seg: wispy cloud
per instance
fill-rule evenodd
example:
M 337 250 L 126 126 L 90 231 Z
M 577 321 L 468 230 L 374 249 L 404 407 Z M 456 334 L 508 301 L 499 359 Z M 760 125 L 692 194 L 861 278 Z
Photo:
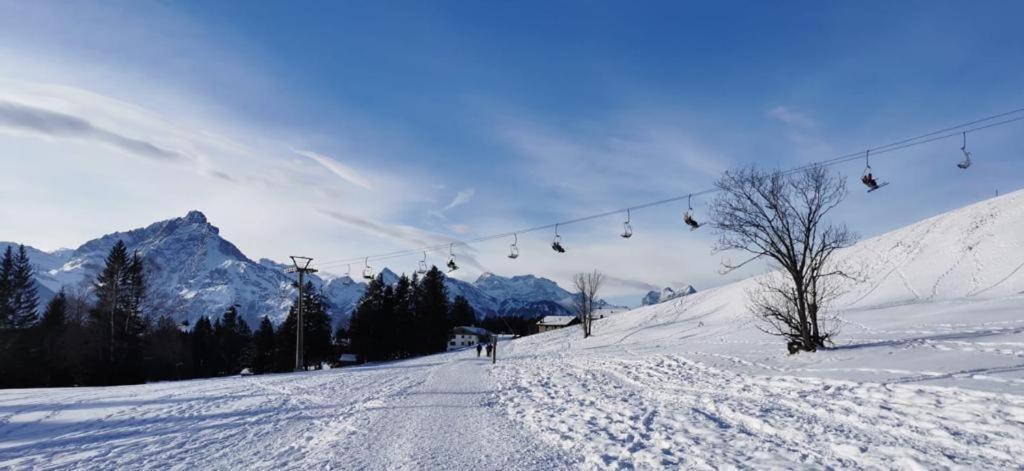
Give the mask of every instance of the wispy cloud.
M 73 115 L 7 101 L 0 101 L 0 128 L 16 132 L 28 133 L 44 137 L 89 140 L 107 145 L 133 155 L 160 160 L 186 160 L 185 156 L 178 152 L 163 148 L 147 141 L 128 137 L 95 125 L 86 119 Z
M 453 242 L 450 238 L 435 234 L 410 226 L 398 224 L 386 224 L 354 215 L 326 209 L 319 209 L 320 213 L 328 216 L 336 221 L 365 232 L 372 235 L 390 238 L 416 246 L 436 245 Z
M 301 150 L 292 150 L 297 154 L 309 158 L 344 180 L 348 182 L 366 189 L 372 190 L 373 186 L 369 180 L 364 177 L 358 172 L 332 158 L 311 151 Z
M 463 235 L 468 233 L 470 229 L 468 225 L 462 224 L 453 224 L 447 226 L 447 229 L 457 234 Z
M 602 123 L 592 123 L 582 129 L 548 126 L 529 120 L 502 120 L 497 130 L 498 136 L 522 157 L 522 168 L 531 185 L 541 184 L 558 196 L 550 199 L 575 206 L 621 204 L 621 195 L 628 194 L 636 199 L 662 197 L 690 190 L 702 189 L 708 179 L 717 177 L 728 165 L 728 159 L 702 145 L 692 133 L 669 117 L 640 115 L 636 117 L 625 117 Z
M 804 128 L 812 128 L 816 126 L 816 122 L 805 114 L 780 105 L 768 110 L 766 114 L 770 117 L 792 126 Z
M 472 199 L 475 194 L 475 189 L 471 188 L 467 188 L 458 192 L 451 202 L 446 206 L 445 205 L 444 211 L 448 211 L 467 203 Z
M 605 278 L 609 284 L 619 288 L 624 288 L 628 290 L 659 290 L 660 288 L 645 281 L 613 276 L 612 275 L 604 274 Z

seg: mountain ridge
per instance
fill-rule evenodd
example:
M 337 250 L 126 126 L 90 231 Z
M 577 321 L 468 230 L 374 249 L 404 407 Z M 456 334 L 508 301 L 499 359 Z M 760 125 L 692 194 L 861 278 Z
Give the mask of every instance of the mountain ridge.
M 110 233 L 85 242 L 77 248 L 47 252 L 25 244 L 34 265 L 42 304 L 61 289 L 88 292 L 110 249 L 119 240 L 123 240 L 131 251 L 136 251 L 143 257 L 150 280 L 150 312 L 170 315 L 180 321 L 193 321 L 201 315 L 217 317 L 231 305 L 237 305 L 244 318 L 253 326 L 266 314 L 276 323 L 284 319 L 296 291 L 292 279 L 283 272 L 289 266 L 266 258 L 250 259 L 232 243 L 220 236 L 220 231 L 201 211 L 191 210 L 185 216 L 155 222 L 144 227 Z M 465 296 L 481 318 L 490 315 L 543 315 L 572 313 L 573 295 L 551 280 L 530 274 L 507 277 L 486 273 L 471 283 L 449 277 L 444 278 L 450 297 Z M 311 275 L 307 278 L 329 301 L 330 313 L 336 322 L 346 323 L 366 287 L 365 283 L 346 276 L 325 276 Z M 400 276 L 385 266 L 379 273 L 389 285 L 396 282 Z M 7 245 L 19 245 L 14 242 L 0 242 L 0 249 Z

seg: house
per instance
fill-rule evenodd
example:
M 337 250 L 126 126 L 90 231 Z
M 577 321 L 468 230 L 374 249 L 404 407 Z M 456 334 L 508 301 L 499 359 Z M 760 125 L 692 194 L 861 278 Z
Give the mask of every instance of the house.
M 336 364 L 338 366 L 343 366 L 356 365 L 360 363 L 358 356 L 354 353 L 343 353 L 339 355 Z
M 542 333 L 548 331 L 562 328 L 573 325 L 577 325 L 581 322 L 577 316 L 556 316 L 550 315 L 544 317 L 536 324 L 538 333 Z
M 460 326 L 453 329 L 449 340 L 447 350 L 450 351 L 474 346 L 478 344 L 483 344 L 490 341 L 492 333 L 485 329 L 477 327 L 467 326 Z

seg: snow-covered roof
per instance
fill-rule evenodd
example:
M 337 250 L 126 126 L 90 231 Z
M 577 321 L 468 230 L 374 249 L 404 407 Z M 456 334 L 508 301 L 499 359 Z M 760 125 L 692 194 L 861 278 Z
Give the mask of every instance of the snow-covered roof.
M 478 327 L 468 326 L 459 326 L 452 329 L 453 334 L 462 334 L 482 336 L 488 336 L 492 335 L 491 332 L 486 329 Z
M 539 321 L 537 325 L 560 326 L 564 326 L 569 325 L 572 321 L 576 319 L 576 316 L 558 316 L 550 315 L 546 316 Z

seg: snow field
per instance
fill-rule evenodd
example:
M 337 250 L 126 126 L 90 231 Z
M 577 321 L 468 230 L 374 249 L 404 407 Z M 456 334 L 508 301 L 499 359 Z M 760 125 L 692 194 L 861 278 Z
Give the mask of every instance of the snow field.
M 472 350 L 434 355 L 413 360 L 328 371 L 103 388 L 0 391 L 0 469 L 470 469 L 822 469 L 1019 469 L 1024 461 L 1024 252 L 1024 192 L 1017 192 L 954 211 L 863 242 L 843 252 L 842 260 L 862 274 L 835 306 L 841 332 L 834 347 L 812 354 L 786 355 L 782 340 L 763 333 L 744 307 L 749 280 L 595 320 L 593 337 L 584 340 L 578 328 L 568 328 L 501 343 L 496 366 Z
M 942 388 L 862 383 L 779 376 L 757 376 L 733 373 L 671 355 L 630 358 L 600 355 L 570 356 L 517 358 L 504 363 L 492 373 L 497 377 L 513 379 L 513 393 L 502 396 L 500 402 L 506 413 L 551 442 L 583 454 L 587 468 L 683 468 L 714 469 L 725 467 L 767 468 L 820 467 L 916 468 L 970 467 L 994 469 L 1018 467 L 1024 452 L 1024 397 Z

